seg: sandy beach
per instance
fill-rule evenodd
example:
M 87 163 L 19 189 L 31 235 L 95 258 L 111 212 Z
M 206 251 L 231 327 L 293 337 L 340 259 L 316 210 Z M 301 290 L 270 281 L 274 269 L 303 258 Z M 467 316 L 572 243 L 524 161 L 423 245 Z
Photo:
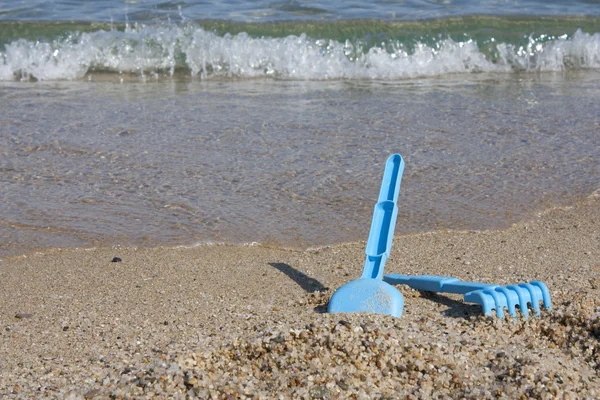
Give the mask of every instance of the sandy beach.
M 505 284 L 542 280 L 550 287 L 554 309 L 527 321 L 483 317 L 479 306 L 465 304 L 460 296 L 434 295 L 400 287 L 406 301 L 402 318 L 374 315 L 326 314 L 327 302 L 335 289 L 361 275 L 365 243 L 352 243 L 315 250 L 299 251 L 253 246 L 208 245 L 191 248 L 132 249 L 128 248 L 59 249 L 0 260 L 0 398 L 267 398 L 599 398 L 600 390 L 598 338 L 600 334 L 600 197 L 597 193 L 570 207 L 545 211 L 532 221 L 522 222 L 504 231 L 464 232 L 441 232 L 395 237 L 391 258 L 386 265 L 386 273 L 450 275 L 469 281 Z
M 600 118 L 600 9 L 597 1 L 375 1 L 362 4 L 345 1 L 107 1 L 35 0 L 0 4 L 0 399 L 14 399 L 600 399 Z M 553 305 L 535 317 L 519 307 L 518 318 L 484 315 L 481 305 L 466 302 L 463 295 L 425 292 L 398 285 L 404 301 L 402 316 L 327 313 L 329 303 L 338 289 L 362 276 L 370 221 L 381 222 L 377 253 L 381 253 L 396 211 L 392 208 L 401 178 L 396 228 L 385 274 L 446 276 L 493 286 L 488 298 L 508 295 L 514 315 L 514 293 L 524 309 L 528 304 L 522 291 L 502 287 L 542 280 L 549 288 Z M 369 304 L 390 305 L 390 297 L 377 290 Z M 384 172 L 392 153 L 392 173 Z

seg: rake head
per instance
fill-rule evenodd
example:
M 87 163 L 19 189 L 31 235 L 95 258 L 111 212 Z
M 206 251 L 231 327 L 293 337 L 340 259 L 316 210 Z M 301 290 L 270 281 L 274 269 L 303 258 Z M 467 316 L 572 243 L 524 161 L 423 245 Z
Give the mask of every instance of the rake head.
M 517 317 L 516 307 L 517 305 L 524 319 L 528 318 L 529 313 L 528 308 L 531 307 L 535 316 L 540 316 L 540 301 L 542 301 L 543 307 L 547 310 L 551 310 L 552 306 L 549 291 L 547 287 L 543 282 L 537 281 L 533 281 L 529 283 L 522 283 L 515 285 L 499 286 L 492 288 L 476 290 L 465 294 L 464 297 L 465 301 L 479 304 L 482 306 L 484 315 L 492 316 L 492 309 L 495 309 L 496 315 L 500 318 L 504 318 L 504 309 L 506 308 L 508 312 L 513 318 Z

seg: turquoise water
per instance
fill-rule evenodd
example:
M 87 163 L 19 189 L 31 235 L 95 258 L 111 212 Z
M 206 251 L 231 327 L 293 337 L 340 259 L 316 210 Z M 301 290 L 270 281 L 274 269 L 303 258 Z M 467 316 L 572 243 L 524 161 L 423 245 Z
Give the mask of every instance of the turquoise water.
M 504 228 L 549 207 L 573 203 L 600 187 L 600 25 L 598 2 L 445 1 L 351 2 L 124 2 L 33 2 L 0 4 L 0 257 L 40 248 L 103 245 L 190 245 L 209 242 L 262 243 L 301 248 L 366 239 L 385 161 L 389 153 L 400 152 L 406 161 L 396 233 L 452 229 Z
M 85 2 L 32 0 L 25 2 L 6 2 L 0 5 L 0 18 L 4 20 L 65 21 L 144 22 L 169 19 L 173 21 L 190 20 L 224 20 L 246 22 L 324 20 L 331 21 L 343 19 L 386 19 L 405 20 L 428 19 L 472 15 L 531 15 L 535 16 L 600 15 L 600 2 L 593 0 L 578 0 L 574 1 L 556 0 L 418 0 L 339 1 L 226 1 L 177 1 L 135 0 L 89 1 Z

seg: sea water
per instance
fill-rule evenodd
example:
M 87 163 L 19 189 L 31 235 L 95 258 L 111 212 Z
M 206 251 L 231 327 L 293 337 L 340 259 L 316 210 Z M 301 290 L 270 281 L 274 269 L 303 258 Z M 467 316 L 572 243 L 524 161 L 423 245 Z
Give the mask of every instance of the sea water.
M 441 1 L 315 2 L 190 2 L 122 1 L 92 2 L 38 1 L 0 5 L 0 256 L 18 254 L 38 248 L 104 245 L 192 245 L 198 243 L 260 243 L 299 248 L 366 239 L 387 155 L 398 151 L 406 160 L 396 232 L 406 233 L 446 229 L 500 229 L 552 206 L 570 204 L 600 187 L 600 6 L 592 2 L 524 1 Z

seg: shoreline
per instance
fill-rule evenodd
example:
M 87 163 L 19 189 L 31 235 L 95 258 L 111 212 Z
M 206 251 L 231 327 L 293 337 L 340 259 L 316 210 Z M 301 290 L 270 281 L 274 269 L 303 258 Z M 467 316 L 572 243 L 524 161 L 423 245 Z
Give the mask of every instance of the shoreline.
M 318 251 L 343 246 L 358 244 L 366 245 L 368 230 L 365 238 L 353 241 L 319 245 L 308 245 L 304 247 L 294 247 L 290 245 L 282 245 L 277 242 L 268 242 L 264 243 L 258 242 L 232 243 L 224 241 L 208 241 L 185 244 L 166 244 L 152 245 L 120 244 L 108 245 L 101 242 L 86 244 L 79 246 L 53 246 L 22 248 L 17 253 L 0 255 L 0 262 L 17 258 L 38 255 L 52 254 L 56 252 L 67 251 L 92 251 L 99 250 L 130 251 L 145 250 L 152 251 L 161 250 L 165 251 L 172 250 L 225 246 L 236 248 L 249 248 L 253 247 L 285 251 L 304 252 Z M 600 197 L 600 187 L 584 197 L 580 198 L 568 205 L 553 205 L 536 212 L 531 217 L 511 223 L 507 227 L 476 229 L 437 229 L 425 231 L 409 232 L 395 232 L 394 242 L 400 238 L 445 234 L 484 233 L 503 232 L 508 231 L 519 225 L 534 223 L 545 215 L 556 211 L 572 209 Z
M 573 206 L 548 210 L 532 221 L 519 223 L 504 231 L 468 231 L 396 236 L 385 273 L 448 275 L 471 281 L 505 284 L 542 280 L 550 289 L 554 308 L 537 318 L 516 321 L 482 317 L 480 307 L 464 303 L 459 295 L 433 295 L 401 287 L 405 302 L 403 318 L 372 315 L 324 314 L 331 294 L 341 285 L 360 276 L 364 259 L 364 242 L 348 243 L 316 250 L 300 251 L 254 246 L 217 245 L 187 248 L 58 250 L 0 261 L 0 395 L 9 399 L 41 396 L 51 398 L 81 398 L 186 396 L 225 398 L 267 398 L 277 394 L 285 397 L 341 398 L 410 395 L 423 399 L 436 395 L 471 398 L 514 397 L 597 397 L 600 393 L 600 353 L 597 349 L 600 299 L 600 197 L 597 192 Z

